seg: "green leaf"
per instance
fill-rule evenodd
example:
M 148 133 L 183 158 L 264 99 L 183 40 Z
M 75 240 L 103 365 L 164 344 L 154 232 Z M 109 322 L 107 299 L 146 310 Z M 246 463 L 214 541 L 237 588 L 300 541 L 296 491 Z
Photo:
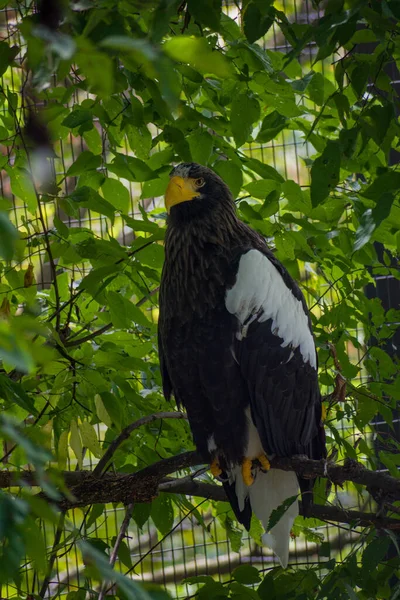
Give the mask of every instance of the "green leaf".
M 124 213 L 128 212 L 130 203 L 130 197 L 129 190 L 124 186 L 122 182 L 116 179 L 106 178 L 104 182 L 101 187 L 104 197 L 107 201 L 111 205 L 119 211 Z
M 37 211 L 37 197 L 31 176 L 27 170 L 23 168 L 14 167 L 7 170 L 8 171 L 10 178 L 11 189 L 14 195 L 25 203 L 30 213 L 33 214 Z
M 272 179 L 280 183 L 284 183 L 284 179 L 277 170 L 269 165 L 265 164 L 255 158 L 247 159 L 244 162 L 245 166 L 253 171 L 259 175 L 264 179 Z
M 213 168 L 218 175 L 223 179 L 230 189 L 234 198 L 237 198 L 241 189 L 243 182 L 243 177 L 242 170 L 233 161 L 227 160 L 220 160 L 214 164 Z
M 99 193 L 87 186 L 83 186 L 74 190 L 68 197 L 71 201 L 76 202 L 80 206 L 88 209 L 94 212 L 107 216 L 113 225 L 114 222 L 115 212 L 114 206 L 101 197 Z
M 93 116 L 92 111 L 86 109 L 78 108 L 73 110 L 72 110 L 70 114 L 62 121 L 62 125 L 69 128 L 74 128 L 93 120 Z
M 197 0 L 188 0 L 187 4 L 187 8 L 195 20 L 215 31 L 219 31 L 222 6 L 222 0 L 203 0 L 200 2 Z
M 152 135 L 147 127 L 144 123 L 136 126 L 134 125 L 128 125 L 126 128 L 126 135 L 131 149 L 136 155 L 140 159 L 144 160 L 148 159 L 149 155 L 152 145 Z
M 0 77 L 2 77 L 13 60 L 16 55 L 14 49 L 9 46 L 5 41 L 0 41 Z
M 166 493 L 162 493 L 154 499 L 152 503 L 151 508 L 151 517 L 156 527 L 162 535 L 168 534 L 171 530 L 173 526 L 174 517 L 174 513 L 172 503 L 170 498 Z
M 298 501 L 298 495 L 287 498 L 282 504 L 273 510 L 270 516 L 268 524 L 266 530 L 269 531 L 279 522 L 282 517 L 286 512 L 294 503 L 294 502 Z
M 102 159 L 100 155 L 95 156 L 92 152 L 88 151 L 83 151 L 69 168 L 67 172 L 67 176 L 75 176 L 80 175 L 84 172 L 89 170 L 96 169 L 101 166 Z
M 247 39 L 251 44 L 266 34 L 274 22 L 274 13 L 269 11 L 270 7 L 274 0 L 265 0 L 265 2 L 257 4 L 251 1 L 248 3 L 245 9 L 243 19 L 243 29 Z
M 128 568 L 128 569 L 132 567 L 132 559 L 131 561 L 130 551 L 127 545 L 124 541 L 121 541 L 118 550 L 118 557 L 122 564 Z M 112 541 L 112 542 L 114 546 L 116 541 L 116 537 L 115 536 Z
M 295 181 L 291 180 L 286 180 L 282 186 L 282 191 L 284 195 L 288 201 L 288 208 L 293 211 L 304 213 L 306 215 L 310 214 L 311 208 L 311 202 L 309 196 L 304 193 L 299 185 Z
M 206 74 L 213 74 L 221 78 L 231 77 L 234 71 L 230 62 L 225 58 L 221 52 L 212 49 L 205 37 L 198 38 L 183 36 L 177 36 L 166 41 L 163 47 L 167 55 L 179 62 L 183 62 L 190 65 L 201 73 Z
M 145 247 L 136 254 L 141 263 L 157 269 L 161 269 L 163 265 L 164 259 L 164 249 L 160 244 L 154 243 L 150 245 Z
M 83 461 L 83 447 L 81 438 L 78 426 L 75 419 L 72 419 L 70 423 L 70 446 L 73 451 L 78 462 L 79 469 L 82 469 Z
M 141 530 L 150 517 L 151 509 L 153 504 L 147 503 L 135 503 L 132 515 L 134 520 L 139 528 Z
M 372 184 L 365 189 L 363 189 L 360 193 L 367 198 L 378 202 L 382 196 L 386 193 L 390 191 L 397 191 L 400 187 L 400 172 L 390 170 L 379 176 L 374 180 Z
M 150 198 L 164 196 L 167 187 L 170 179 L 168 173 L 163 173 L 165 174 L 161 175 L 156 179 L 149 180 L 144 182 L 142 191 L 141 198 Z
M 259 596 L 256 591 L 237 582 L 232 582 L 229 587 L 230 591 L 232 595 L 231 597 L 243 600 L 259 600 Z
M 249 138 L 252 132 L 252 124 L 260 118 L 260 106 L 258 101 L 255 97 L 242 93 L 235 96 L 232 103 L 230 119 L 233 136 L 237 147 L 242 146 Z
M 68 448 L 69 448 L 68 444 L 69 430 L 65 430 L 61 432 L 58 443 L 57 452 L 58 465 L 61 470 L 65 469 L 67 465 L 68 453 Z
M 278 258 L 282 261 L 286 259 L 291 261 L 295 260 L 295 255 L 294 251 L 295 247 L 295 240 L 291 237 L 290 232 L 283 231 L 275 235 L 275 242 L 276 248 L 278 252 Z
M 213 138 L 207 131 L 199 130 L 187 138 L 189 145 L 191 155 L 194 162 L 207 166 L 209 159 L 210 159 L 213 147 Z
M 376 569 L 378 565 L 387 553 L 391 542 L 390 538 L 387 536 L 382 536 L 376 538 L 372 540 L 364 550 L 362 556 L 362 567 L 361 571 L 364 577 L 369 578 L 372 572 Z
M 324 95 L 325 79 L 322 74 L 317 72 L 312 77 L 308 87 L 308 93 L 311 100 L 316 104 L 320 106 L 324 103 Z
M 103 504 L 95 504 L 90 511 L 89 515 L 87 519 L 86 524 L 87 529 L 89 529 L 103 514 L 105 509 L 105 505 Z
M 276 137 L 286 126 L 288 120 L 285 116 L 281 115 L 278 111 L 275 110 L 264 118 L 262 123 L 261 128 L 257 136 L 257 141 L 263 143 L 267 143 Z
M 0 389 L 2 396 L 8 399 L 12 403 L 14 403 L 25 410 L 30 414 L 37 415 L 37 410 L 34 404 L 33 399 L 23 388 L 21 384 L 5 376 L 0 374 Z M 2 357 L 2 343 L 3 339 L 0 343 L 0 357 Z M 18 369 L 22 366 L 18 363 Z M 10 359 L 3 356 L 6 360 Z
M 114 158 L 111 163 L 107 164 L 108 169 L 119 177 L 132 181 L 143 182 L 154 178 L 155 174 L 143 161 L 136 158 L 118 153 L 116 153 Z
M 78 64 L 81 74 L 84 74 L 87 84 L 88 90 L 93 93 L 105 98 L 109 97 L 113 92 L 114 87 L 113 66 L 111 58 L 104 52 L 98 51 L 94 45 L 86 38 L 81 37 L 78 42 L 79 50 L 74 57 L 74 61 Z
M 105 407 L 101 397 L 100 394 L 96 394 L 94 398 L 95 405 L 97 417 L 99 418 L 100 422 L 104 423 L 107 427 L 111 427 L 112 425 L 112 420 L 109 415 Z
M 102 453 L 95 429 L 88 421 L 82 421 L 79 425 L 79 429 L 82 441 L 83 446 L 85 446 L 95 457 L 100 458 L 102 455 Z
M 229 540 L 231 545 L 232 551 L 239 552 L 242 546 L 243 530 L 237 527 L 234 521 L 228 516 L 227 516 L 225 520 L 225 526 L 227 534 Z
M 47 567 L 46 550 L 46 546 L 44 541 L 43 534 L 41 530 L 32 518 L 29 518 L 27 523 L 24 526 L 24 539 L 28 556 L 33 559 L 35 567 L 38 571 L 42 573 L 46 572 Z
M 134 580 L 113 569 L 109 562 L 108 558 L 101 552 L 95 548 L 92 544 L 83 541 L 78 543 L 81 550 L 86 564 L 95 564 L 97 568 L 102 581 L 115 581 L 119 589 L 124 593 L 125 597 L 131 600 L 151 600 L 151 596 L 147 592 L 142 589 L 141 585 Z
M 95 126 L 89 130 L 83 131 L 82 135 L 89 149 L 93 154 L 97 155 L 102 152 L 102 139 L 99 132 Z
M 376 227 L 376 225 L 372 215 L 372 209 L 367 209 L 363 214 L 360 220 L 359 228 L 358 226 L 355 237 L 354 250 L 356 251 L 362 248 L 366 244 L 368 243 Z
M 280 190 L 280 185 L 277 181 L 270 179 L 263 179 L 261 180 L 254 181 L 244 186 L 248 193 L 255 198 L 264 199 L 273 191 Z
M 9 219 L 7 213 L 0 211 L 0 257 L 7 261 L 11 260 L 15 252 L 16 242 L 18 238 L 18 234 L 16 229 Z
M 241 37 L 242 33 L 240 28 L 234 19 L 230 17 L 223 12 L 221 15 L 221 32 L 223 36 L 226 40 L 235 41 Z
M 120 398 L 116 395 L 109 392 L 100 392 L 101 399 L 106 411 L 114 424 L 118 430 L 121 429 L 124 418 L 124 412 L 123 405 Z
M 112 322 L 116 328 L 126 329 L 130 327 L 132 323 L 138 324 L 145 327 L 149 327 L 150 323 L 146 318 L 143 312 L 131 302 L 120 294 L 110 290 L 107 294 L 107 299 L 110 311 L 110 314 Z
M 100 267 L 94 269 L 86 276 L 82 280 L 79 285 L 79 289 L 83 289 L 88 290 L 91 295 L 95 298 L 100 293 L 101 289 L 99 289 L 99 283 L 103 282 L 103 286 L 100 287 L 103 288 L 104 284 L 110 283 L 118 274 L 122 266 L 113 264 Z
M 368 79 L 370 75 L 371 67 L 367 62 L 360 63 L 352 70 L 350 79 L 351 85 L 357 97 L 360 97 L 363 93 L 366 87 Z
M 239 567 L 235 568 L 232 574 L 233 578 L 240 583 L 247 585 L 255 584 L 260 582 L 260 576 L 257 568 L 250 565 L 240 565 Z
M 164 230 L 154 221 L 149 221 L 137 219 L 132 218 L 127 215 L 122 215 L 127 225 L 131 227 L 134 232 L 147 232 L 152 233 L 157 236 L 161 236 Z
M 311 202 L 313 207 L 317 206 L 328 196 L 330 192 L 334 190 L 339 181 L 340 169 L 340 152 L 341 154 L 340 144 L 336 141 L 329 140 L 322 154 L 314 162 L 311 169 Z

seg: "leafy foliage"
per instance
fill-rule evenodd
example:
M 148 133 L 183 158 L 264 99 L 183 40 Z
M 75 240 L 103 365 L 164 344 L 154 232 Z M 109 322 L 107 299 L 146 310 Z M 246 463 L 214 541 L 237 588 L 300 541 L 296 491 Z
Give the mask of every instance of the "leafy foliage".
M 35 13 L 16 0 L 7 4 L 18 22 L 10 37 L 0 43 L 1 102 L 0 133 L 7 152 L 1 156 L 4 195 L 0 200 L 0 401 L 5 417 L 1 424 L 5 463 L 17 471 L 24 465 L 34 465 L 46 496 L 58 501 L 63 469 L 87 465 L 87 459 L 99 459 L 122 429 L 142 416 L 169 409 L 162 395 L 157 352 L 157 294 L 162 265 L 166 215 L 161 200 L 172 163 L 193 160 L 212 167 L 234 191 L 240 217 L 264 235 L 308 296 L 318 348 L 321 385 L 328 401 L 327 442 L 335 446 L 340 458 L 364 459 L 374 469 L 380 461 L 397 477 L 399 440 L 391 433 L 400 390 L 399 363 L 390 346 L 400 315 L 399 310 L 382 304 L 374 291 L 378 277 L 400 278 L 395 257 L 400 245 L 399 172 L 391 163 L 400 135 L 388 65 L 400 60 L 397 2 L 328 2 L 317 23 L 298 23 L 278 2 L 246 0 L 223 11 L 221 0 L 151 0 L 48 3 Z M 238 567 L 226 585 L 209 577 L 197 580 L 199 598 L 392 598 L 389 582 L 399 567 L 398 555 L 387 560 L 388 541 L 367 530 L 340 558 L 326 543 L 319 556 L 328 559 L 319 567 L 268 570 L 260 584 L 260 574 L 250 565 Z M 79 552 L 88 580 L 117 580 L 116 597 L 167 598 L 167 592 L 143 589 L 109 567 L 110 548 L 95 533 L 105 505 L 89 508 L 79 529 L 67 514 L 67 534 L 46 554 L 42 523 L 61 524 L 59 511 L 26 489 L 20 498 L 4 492 L 0 497 L 0 533 L 5 545 L 0 562 L 0 579 L 15 586 L 15 598 L 31 592 L 21 575 L 26 555 L 36 571 L 30 586 L 49 582 L 56 556 L 85 533 Z M 112 457 L 115 470 L 130 472 L 193 447 L 188 424 L 180 419 L 137 428 Z M 178 508 L 195 509 L 188 499 L 165 493 L 148 505 L 136 505 L 132 516 L 140 528 L 151 518 L 161 535 L 169 535 Z M 241 532 L 227 506 L 206 503 L 236 551 L 241 547 Z M 300 164 L 290 150 L 274 163 L 274 140 L 299 144 Z M 294 531 L 313 542 L 320 541 L 313 530 L 321 522 L 299 520 Z M 373 445 L 370 422 L 378 412 L 387 424 L 386 431 L 375 431 L 381 449 L 378 458 Z M 273 28 L 288 53 L 262 47 L 271 40 Z M 131 563 L 124 544 L 118 553 L 125 568 Z M 318 51 L 310 63 L 303 51 L 309 45 Z M 73 591 L 67 596 L 78 600 L 88 587 Z M 327 494 L 319 487 L 316 502 L 326 502 Z M 354 504 L 361 489 L 348 488 Z M 259 539 L 259 528 L 254 523 L 250 534 Z M 367 53 L 358 45 L 373 44 Z

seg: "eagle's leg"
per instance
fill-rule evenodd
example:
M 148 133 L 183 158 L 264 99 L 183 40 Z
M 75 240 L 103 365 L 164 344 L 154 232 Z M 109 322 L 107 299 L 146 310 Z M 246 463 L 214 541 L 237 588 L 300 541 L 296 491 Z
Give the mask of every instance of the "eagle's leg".
M 266 455 L 264 454 L 262 454 L 257 457 L 257 458 L 260 463 L 262 468 L 264 471 L 268 471 L 271 467 L 270 463 Z
M 213 476 L 216 477 L 220 476 L 222 474 L 222 470 L 221 469 L 217 458 L 214 458 L 210 465 L 210 470 Z
M 252 475 L 252 468 L 253 460 L 250 458 L 245 457 L 247 458 L 244 458 L 241 466 L 243 482 L 248 486 L 252 485 L 254 481 L 254 479 Z

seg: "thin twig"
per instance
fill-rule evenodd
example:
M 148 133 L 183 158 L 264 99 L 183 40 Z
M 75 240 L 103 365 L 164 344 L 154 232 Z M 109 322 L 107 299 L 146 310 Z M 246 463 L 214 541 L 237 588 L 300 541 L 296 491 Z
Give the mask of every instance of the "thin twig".
M 120 545 L 122 541 L 126 534 L 132 514 L 134 506 L 134 503 L 130 503 L 126 508 L 125 516 L 119 531 L 112 551 L 110 557 L 109 565 L 114 568 Z M 111 583 L 104 580 L 102 584 L 100 592 L 97 600 L 103 600 L 107 592 L 107 586 Z
M 68 341 L 65 344 L 65 346 L 70 348 L 73 347 L 78 346 L 88 341 L 90 341 L 101 335 L 111 329 L 113 325 L 112 323 L 109 323 L 91 333 L 87 335 L 74 340 Z
M 50 557 L 48 566 L 47 573 L 41 587 L 39 594 L 40 598 L 44 598 L 50 581 L 53 568 L 57 555 L 57 549 L 60 542 L 61 538 L 64 528 L 65 517 L 65 513 L 63 510 L 60 515 L 58 524 L 54 539 L 53 545 Z
M 93 471 L 93 475 L 99 476 L 107 465 L 113 455 L 122 442 L 129 438 L 130 435 L 135 429 L 159 419 L 171 418 L 174 419 L 187 419 L 186 413 L 178 412 L 161 412 L 145 416 L 124 428 L 116 438 L 111 443 Z
M 51 402 L 47 401 L 46 402 L 42 409 L 35 419 L 32 424 L 32 426 L 35 426 L 44 414 Z M 0 462 L 5 462 L 6 460 L 16 448 L 18 444 L 14 444 L 0 459 Z
M 113 325 L 112 323 L 109 323 L 91 333 L 87 335 L 71 341 L 65 343 L 65 347 L 73 347 L 78 346 L 85 342 L 90 341 L 101 335 L 111 329 Z M 140 307 L 152 296 L 156 294 L 159 290 L 159 286 L 158 286 L 152 290 L 145 296 L 138 301 L 135 305 L 136 307 Z

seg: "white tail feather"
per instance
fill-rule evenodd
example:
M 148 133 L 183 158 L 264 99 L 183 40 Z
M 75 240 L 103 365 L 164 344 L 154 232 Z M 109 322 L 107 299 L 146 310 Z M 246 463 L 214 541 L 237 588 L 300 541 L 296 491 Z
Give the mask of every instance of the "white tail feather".
M 298 494 L 298 484 L 296 475 L 292 472 L 288 472 L 275 469 L 265 472 L 257 470 L 254 483 L 249 487 L 243 482 L 241 469 L 238 465 L 232 469 L 230 479 L 235 481 L 235 489 L 240 510 L 243 510 L 246 497 L 249 497 L 252 510 L 267 531 L 271 512 L 277 508 L 287 499 Z M 263 543 L 272 549 L 277 556 L 282 566 L 286 568 L 288 564 L 290 533 L 295 517 L 299 514 L 298 507 L 298 502 L 294 502 L 282 516 L 276 525 L 262 536 Z

